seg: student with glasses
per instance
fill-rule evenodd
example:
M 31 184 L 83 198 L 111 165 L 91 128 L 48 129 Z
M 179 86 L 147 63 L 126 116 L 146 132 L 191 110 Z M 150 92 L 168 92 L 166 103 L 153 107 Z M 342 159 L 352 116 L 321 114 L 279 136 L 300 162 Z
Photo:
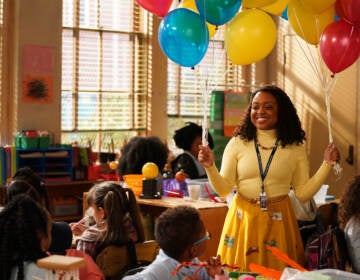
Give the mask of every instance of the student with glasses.
M 156 221 L 155 230 L 155 238 L 159 245 L 160 249 L 158 256 L 151 264 L 142 271 L 136 274 L 122 278 L 125 280 L 134 280 L 177 279 L 181 280 L 188 279 L 211 279 L 217 274 L 222 274 L 220 259 L 219 257 L 210 259 L 205 267 L 201 268 L 197 273 L 199 266 L 193 265 L 183 266 L 177 270 L 175 269 L 184 262 L 190 262 L 194 264 L 200 264 L 198 257 L 204 253 L 208 239 L 210 239 L 210 234 L 205 228 L 199 213 L 195 208 L 187 206 L 179 206 L 174 208 L 170 208 L 163 212 Z

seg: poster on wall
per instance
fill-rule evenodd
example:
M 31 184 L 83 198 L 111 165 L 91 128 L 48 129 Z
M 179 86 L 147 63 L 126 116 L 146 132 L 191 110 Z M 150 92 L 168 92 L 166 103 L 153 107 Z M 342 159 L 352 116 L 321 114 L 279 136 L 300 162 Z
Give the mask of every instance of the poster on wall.
M 233 136 L 234 129 L 239 125 L 246 113 L 246 109 L 249 103 L 249 91 L 246 90 L 242 91 L 225 91 L 224 96 L 224 136 L 229 137 Z
M 54 47 L 31 45 L 24 45 L 22 51 L 22 102 L 31 103 L 52 103 L 54 99 L 54 60 L 55 51 Z

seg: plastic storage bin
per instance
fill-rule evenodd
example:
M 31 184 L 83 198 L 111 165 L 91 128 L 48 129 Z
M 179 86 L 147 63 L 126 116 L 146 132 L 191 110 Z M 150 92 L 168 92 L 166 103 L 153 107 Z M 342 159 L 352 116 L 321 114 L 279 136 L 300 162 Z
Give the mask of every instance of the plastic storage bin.
M 41 149 L 45 149 L 49 148 L 50 144 L 50 136 L 36 136 L 32 137 L 22 136 L 15 136 L 14 139 L 15 146 L 16 148 L 25 149 L 36 149 L 40 148 Z

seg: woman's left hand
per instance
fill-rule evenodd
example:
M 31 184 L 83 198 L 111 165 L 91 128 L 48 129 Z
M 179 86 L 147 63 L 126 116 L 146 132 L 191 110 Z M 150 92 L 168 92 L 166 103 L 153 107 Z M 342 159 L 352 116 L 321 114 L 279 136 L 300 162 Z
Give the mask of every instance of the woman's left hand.
M 328 164 L 332 166 L 333 165 L 340 160 L 340 155 L 339 151 L 333 143 L 330 143 L 325 150 L 324 155 L 324 159 Z

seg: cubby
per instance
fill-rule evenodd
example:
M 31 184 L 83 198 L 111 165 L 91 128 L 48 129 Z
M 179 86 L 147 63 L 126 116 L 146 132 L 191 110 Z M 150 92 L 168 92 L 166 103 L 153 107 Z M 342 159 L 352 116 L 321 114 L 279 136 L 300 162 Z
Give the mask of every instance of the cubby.
M 72 147 L 51 147 L 53 148 L 41 149 L 16 149 L 17 164 L 17 168 L 25 167 L 25 166 L 29 167 L 36 172 L 39 176 L 43 178 L 45 182 L 71 182 L 73 178 L 73 162 Z

